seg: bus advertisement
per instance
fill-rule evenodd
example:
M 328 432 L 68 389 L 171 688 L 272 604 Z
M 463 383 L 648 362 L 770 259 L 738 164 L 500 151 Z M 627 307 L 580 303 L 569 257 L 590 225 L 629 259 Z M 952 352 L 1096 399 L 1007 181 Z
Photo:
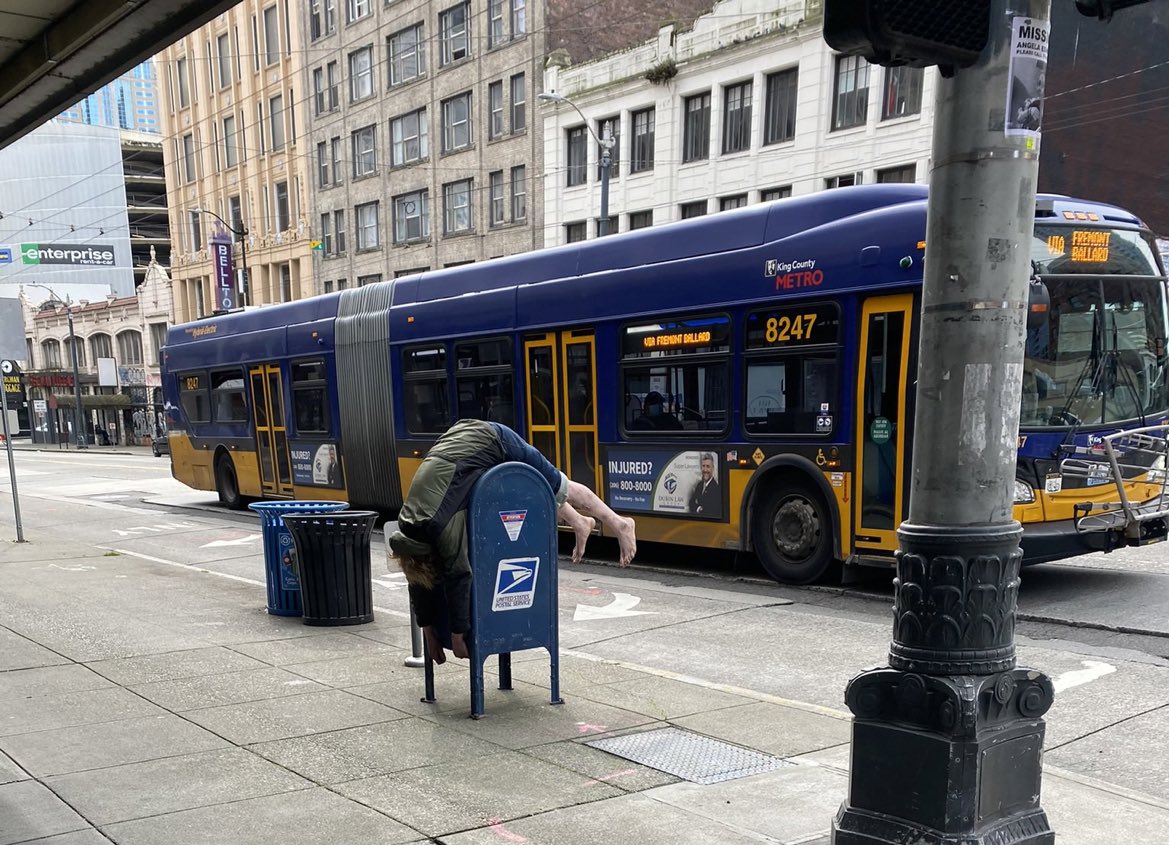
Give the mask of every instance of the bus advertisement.
M 471 417 L 500 421 L 516 429 L 570 477 L 596 490 L 616 511 L 635 517 L 642 540 L 754 552 L 770 576 L 791 584 L 817 580 L 834 559 L 849 564 L 891 564 L 897 527 L 907 513 L 927 190 L 917 185 L 879 185 L 829 191 L 280 304 L 215 315 L 171 329 L 164 352 L 163 378 L 174 477 L 237 508 L 248 498 L 335 499 L 394 512 L 429 446 L 456 419 Z M 1015 501 L 1027 564 L 1108 548 L 1118 536 L 1076 530 L 1083 508 L 1111 508 L 1109 488 L 1096 479 L 1062 475 L 1061 462 L 1120 430 L 1168 422 L 1166 279 L 1152 235 L 1137 217 L 1118 208 L 1064 197 L 1040 196 L 1037 201 L 1027 328 Z M 1160 487 L 1137 472 L 1124 485 L 1132 502 L 1158 495 Z

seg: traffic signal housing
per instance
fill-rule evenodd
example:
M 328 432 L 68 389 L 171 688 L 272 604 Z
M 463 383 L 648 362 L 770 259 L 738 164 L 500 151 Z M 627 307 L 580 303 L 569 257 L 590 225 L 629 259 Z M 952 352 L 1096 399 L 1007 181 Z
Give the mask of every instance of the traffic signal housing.
M 989 36 L 990 0 L 824 0 L 824 37 L 829 46 L 844 54 L 861 56 L 873 64 L 888 66 L 908 65 L 916 67 L 939 66 L 946 76 L 956 67 L 967 67 L 974 63 L 987 45 Z M 1127 0 L 1087 0 L 1087 2 L 1123 2 Z

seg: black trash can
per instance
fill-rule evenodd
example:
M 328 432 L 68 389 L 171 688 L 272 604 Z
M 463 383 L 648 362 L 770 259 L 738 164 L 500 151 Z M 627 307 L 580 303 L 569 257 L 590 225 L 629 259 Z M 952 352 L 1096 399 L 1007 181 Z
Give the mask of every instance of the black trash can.
M 372 592 L 370 538 L 378 514 L 371 511 L 343 511 L 331 513 L 284 515 L 284 523 L 292 535 L 297 551 L 304 624 L 315 626 L 338 626 L 368 623 L 374 620 Z

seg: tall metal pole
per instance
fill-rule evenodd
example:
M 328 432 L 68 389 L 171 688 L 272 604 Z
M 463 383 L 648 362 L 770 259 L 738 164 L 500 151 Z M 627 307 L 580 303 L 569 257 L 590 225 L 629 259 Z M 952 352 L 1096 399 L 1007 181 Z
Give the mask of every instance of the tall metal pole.
M 611 161 L 611 150 L 613 143 L 610 124 L 607 120 L 604 127 L 604 136 L 601 142 L 601 179 L 600 216 L 598 228 L 598 236 L 602 237 L 608 235 L 610 230 L 609 211 L 609 192 Z
M 247 229 L 241 220 L 241 231 L 235 233 L 240 236 L 241 255 L 242 271 L 243 275 L 241 289 L 241 305 L 246 306 L 250 302 L 249 280 L 246 253 L 246 247 Z
M 909 519 L 900 526 L 893 633 L 888 668 L 865 671 L 850 681 L 845 695 L 854 719 L 849 795 L 833 825 L 833 845 L 875 845 L 879 843 L 1051 845 L 1056 840 L 1039 802 L 1045 715 L 1055 697 L 1050 679 L 1036 671 L 1017 668 L 1014 633 L 1022 530 L 1012 514 L 1039 138 L 1028 112 L 1043 92 L 1051 0 L 991 0 L 991 40 L 976 64 L 939 81 L 928 213 Z
M 0 416 L 6 449 L 13 502 L 17 543 L 22 543 L 26 542 L 23 531 L 14 461 L 14 454 L 11 439 L 11 433 L 8 418 L 7 392 L 1 378 L 0 381 Z
M 67 302 L 66 304 L 74 385 L 75 412 L 74 417 L 75 436 L 76 448 L 81 449 L 87 448 L 86 436 L 82 427 L 83 416 L 82 411 L 77 348 L 71 304 Z

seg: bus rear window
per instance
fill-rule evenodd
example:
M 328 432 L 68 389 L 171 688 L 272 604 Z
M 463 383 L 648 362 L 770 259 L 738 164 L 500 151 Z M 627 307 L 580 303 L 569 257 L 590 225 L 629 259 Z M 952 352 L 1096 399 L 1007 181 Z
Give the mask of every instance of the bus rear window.
M 185 373 L 179 375 L 180 401 L 189 422 L 196 423 L 209 422 L 211 418 L 207 376 L 203 373 Z
M 293 400 L 293 410 L 298 434 L 328 434 L 331 426 L 326 386 L 326 374 L 324 360 L 293 363 L 291 368 Z

